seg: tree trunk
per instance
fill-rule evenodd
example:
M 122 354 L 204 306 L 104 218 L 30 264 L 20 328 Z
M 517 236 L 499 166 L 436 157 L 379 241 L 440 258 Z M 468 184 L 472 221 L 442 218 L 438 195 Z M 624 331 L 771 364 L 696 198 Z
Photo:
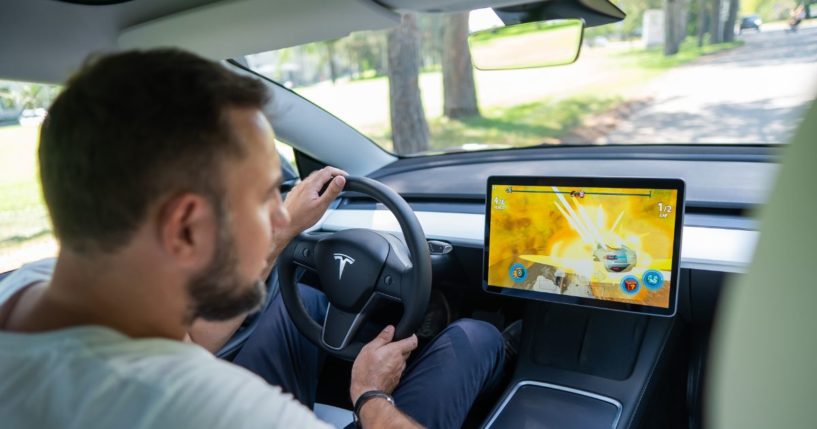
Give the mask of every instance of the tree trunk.
M 677 34 L 678 30 L 678 17 L 679 13 L 678 6 L 680 0 L 664 0 L 664 27 L 665 31 L 664 38 L 664 55 L 669 56 L 677 54 L 679 47 L 679 39 Z
M 716 44 L 721 43 L 723 31 L 722 30 L 722 22 L 720 18 L 721 0 L 714 0 L 711 2 L 710 17 L 710 44 Z
M 699 48 L 703 46 L 704 42 L 704 35 L 706 31 L 706 19 L 707 13 L 706 4 L 706 0 L 699 0 L 698 7 L 697 33 L 697 45 Z
M 686 38 L 687 34 L 687 28 L 689 13 L 689 0 L 677 0 L 677 30 L 676 35 L 677 39 L 677 43 L 680 50 L 680 46 Z
M 419 50 L 420 41 L 415 14 L 406 14 L 402 16 L 400 26 L 390 31 L 388 35 L 388 67 L 390 98 L 390 112 L 392 136 L 395 151 L 399 154 L 410 154 L 427 150 L 429 145 L 429 131 L 422 103 L 419 85 L 419 65 L 420 61 Z
M 469 26 L 469 12 L 464 12 L 446 15 L 443 33 L 443 46 L 442 65 L 444 96 L 444 115 L 452 119 L 479 115 L 470 49 L 468 44 Z
M 337 67 L 335 61 L 335 46 L 336 40 L 326 42 L 327 54 L 327 59 L 329 70 L 330 77 L 333 84 L 335 84 L 337 79 Z
M 724 26 L 723 35 L 723 42 L 730 42 L 734 41 L 735 37 L 735 28 L 738 10 L 739 10 L 739 0 L 730 0 L 728 17 Z

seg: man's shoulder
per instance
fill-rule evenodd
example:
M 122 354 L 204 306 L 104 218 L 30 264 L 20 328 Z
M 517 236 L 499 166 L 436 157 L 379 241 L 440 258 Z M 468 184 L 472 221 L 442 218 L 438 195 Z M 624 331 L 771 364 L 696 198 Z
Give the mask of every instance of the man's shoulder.
M 90 327 L 38 335 L 0 334 L 0 344 L 7 347 L 1 351 L 0 375 L 15 381 L 0 390 L 10 395 L 0 406 L 0 420 L 14 423 L 10 427 L 55 427 L 67 419 L 86 424 L 76 427 L 142 427 L 207 428 L 260 427 L 325 427 L 304 407 L 280 390 L 249 371 L 214 357 L 198 346 L 165 340 L 131 340 L 109 329 Z M 53 410 L 54 414 L 23 412 L 33 408 Z M 35 397 L 25 392 L 43 392 Z
M 270 385 L 255 374 L 243 368 L 215 358 L 198 358 L 184 363 L 185 368 L 168 369 L 169 377 L 172 381 L 157 381 L 162 398 L 162 410 L 166 411 L 168 415 L 160 415 L 160 419 L 193 427 L 312 427 L 321 428 L 326 427 L 308 409 L 278 387 Z

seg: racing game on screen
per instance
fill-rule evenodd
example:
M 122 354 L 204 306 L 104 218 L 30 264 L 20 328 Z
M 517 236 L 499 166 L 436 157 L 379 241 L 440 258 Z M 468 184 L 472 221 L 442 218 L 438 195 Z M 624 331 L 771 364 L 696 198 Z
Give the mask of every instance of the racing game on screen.
M 488 284 L 500 287 L 666 308 L 670 305 L 670 290 L 675 230 L 677 189 L 592 188 L 541 186 L 493 185 L 491 196 L 490 235 L 488 269 Z

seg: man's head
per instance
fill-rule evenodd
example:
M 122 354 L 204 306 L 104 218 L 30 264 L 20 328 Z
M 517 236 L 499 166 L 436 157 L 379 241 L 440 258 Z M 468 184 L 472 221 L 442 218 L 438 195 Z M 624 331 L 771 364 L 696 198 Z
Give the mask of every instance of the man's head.
M 43 126 L 39 150 L 40 172 L 45 200 L 50 212 L 55 233 L 65 251 L 90 259 L 116 255 L 138 246 L 137 254 L 161 255 L 162 269 L 185 280 L 191 300 L 190 316 L 217 320 L 233 317 L 256 306 L 263 297 L 263 286 L 257 284 L 271 246 L 272 226 L 284 226 L 289 220 L 282 208 L 278 188 L 281 173 L 270 126 L 261 112 L 269 97 L 263 82 L 236 74 L 218 64 L 178 50 L 155 50 L 112 55 L 91 60 L 68 83 L 62 94 L 56 99 Z

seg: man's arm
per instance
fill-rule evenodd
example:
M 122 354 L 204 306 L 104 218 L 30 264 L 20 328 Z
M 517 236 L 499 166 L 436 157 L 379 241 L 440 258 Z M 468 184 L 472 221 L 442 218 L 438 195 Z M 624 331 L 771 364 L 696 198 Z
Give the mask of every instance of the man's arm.
M 292 189 L 284 202 L 284 207 L 290 215 L 291 221 L 288 227 L 273 231 L 273 244 L 266 269 L 260 278 L 266 279 L 272 271 L 276 259 L 294 237 L 315 224 L 324 214 L 332 201 L 336 199 L 345 185 L 345 171 L 330 167 L 325 168 L 314 172 Z M 200 345 L 212 353 L 217 352 L 232 336 L 244 320 L 247 315 L 242 315 L 226 321 L 214 322 L 198 319 L 192 325 L 185 340 L 189 340 Z M 329 183 L 323 194 L 318 193 Z
M 353 364 L 350 391 L 351 401 L 354 405 L 360 396 L 367 391 L 378 390 L 391 394 L 396 387 L 406 367 L 406 360 L 410 354 L 418 346 L 417 337 L 414 335 L 399 341 L 392 342 L 394 331 L 394 326 L 387 326 L 380 334 L 363 348 Z M 372 398 L 361 407 L 359 416 L 363 428 L 420 428 L 423 427 L 401 412 L 393 405 L 384 399 L 380 398 Z

